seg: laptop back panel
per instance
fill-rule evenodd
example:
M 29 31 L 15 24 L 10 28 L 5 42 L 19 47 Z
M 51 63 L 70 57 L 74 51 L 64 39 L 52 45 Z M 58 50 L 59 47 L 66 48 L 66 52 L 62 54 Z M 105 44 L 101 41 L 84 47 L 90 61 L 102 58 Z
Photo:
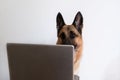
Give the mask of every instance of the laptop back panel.
M 73 47 L 71 46 L 59 46 L 47 45 L 43 45 L 25 44 L 7 44 L 8 58 L 9 66 L 10 76 L 10 80 L 72 80 L 73 78 Z

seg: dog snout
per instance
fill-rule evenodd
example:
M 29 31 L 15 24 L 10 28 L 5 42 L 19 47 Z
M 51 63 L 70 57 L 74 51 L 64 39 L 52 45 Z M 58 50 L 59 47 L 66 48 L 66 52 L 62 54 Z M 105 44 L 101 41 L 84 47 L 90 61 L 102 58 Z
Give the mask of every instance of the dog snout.
M 68 45 L 72 45 L 72 44 L 69 40 L 65 40 L 63 43 L 63 44 Z

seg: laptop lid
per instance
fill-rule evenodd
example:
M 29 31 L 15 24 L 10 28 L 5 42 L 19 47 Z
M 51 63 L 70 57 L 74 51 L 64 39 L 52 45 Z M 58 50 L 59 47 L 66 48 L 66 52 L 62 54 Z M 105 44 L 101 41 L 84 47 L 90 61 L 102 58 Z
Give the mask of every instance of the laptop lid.
M 9 66 L 10 76 L 10 80 L 73 80 L 73 47 L 71 46 L 53 45 L 47 45 L 29 44 L 22 44 L 8 43 L 7 46 L 7 50 Z

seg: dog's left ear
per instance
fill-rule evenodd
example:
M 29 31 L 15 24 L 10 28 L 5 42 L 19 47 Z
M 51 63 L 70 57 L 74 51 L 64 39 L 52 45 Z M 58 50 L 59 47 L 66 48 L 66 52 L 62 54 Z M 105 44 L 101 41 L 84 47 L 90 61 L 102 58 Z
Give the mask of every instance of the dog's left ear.
M 79 12 L 78 12 L 75 17 L 74 22 L 73 20 L 73 24 L 76 28 L 81 35 L 82 33 L 83 21 L 83 17 L 81 13 Z

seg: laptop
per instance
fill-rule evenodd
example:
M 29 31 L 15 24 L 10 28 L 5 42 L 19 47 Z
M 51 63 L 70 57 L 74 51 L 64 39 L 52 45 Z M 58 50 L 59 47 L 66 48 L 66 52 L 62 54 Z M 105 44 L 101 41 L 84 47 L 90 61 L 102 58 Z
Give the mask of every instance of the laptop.
M 7 51 L 9 67 L 10 76 L 10 80 L 73 80 L 73 46 L 67 45 L 49 45 L 31 44 L 24 44 L 12 43 L 8 43 L 7 46 Z

